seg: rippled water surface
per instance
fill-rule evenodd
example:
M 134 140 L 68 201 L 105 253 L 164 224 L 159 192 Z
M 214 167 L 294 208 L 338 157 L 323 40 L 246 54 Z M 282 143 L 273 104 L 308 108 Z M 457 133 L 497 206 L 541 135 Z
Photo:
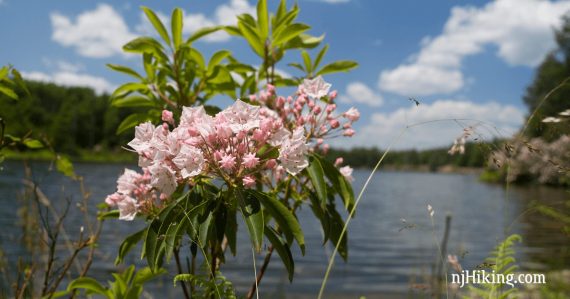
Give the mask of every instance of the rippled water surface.
M 557 205 L 568 196 L 563 190 L 540 187 L 510 188 L 508 194 L 503 186 L 480 183 L 475 175 L 392 172 L 376 174 L 364 195 L 356 215 L 349 228 L 349 259 L 347 263 L 338 257 L 327 286 L 327 294 L 356 299 L 360 294 L 372 299 L 386 293 L 398 298 L 410 292 L 410 285 L 421 280 L 425 275 L 430 273 L 437 253 L 432 225 L 426 209 L 428 203 L 435 208 L 435 238 L 440 241 L 446 214 L 452 215 L 448 252 L 464 256 L 462 263 L 465 269 L 474 269 L 504 235 L 505 230 L 522 234 L 524 240 L 518 255 L 522 265 L 526 269 L 566 268 L 570 263 L 567 240 L 557 233 L 557 224 L 532 212 L 525 212 L 533 200 Z M 294 247 L 295 275 L 293 285 L 288 282 L 287 275 L 277 255 L 273 259 L 259 289 L 263 298 L 293 298 L 303 295 L 309 298 L 317 294 L 332 250 L 330 246 L 323 247 L 320 226 L 307 206 L 299 212 L 299 218 L 306 238 L 306 253 L 304 257 Z M 0 174 L 0 243 L 9 261 L 14 262 L 21 256 L 25 258 L 27 254 L 20 241 L 21 229 L 17 212 L 19 207 L 24 173 L 21 162 L 6 162 Z M 116 269 L 113 262 L 122 239 L 143 227 L 145 223 L 110 220 L 106 222 L 100 242 L 100 249 L 90 275 L 103 280 L 110 279 L 110 273 Z M 105 195 L 114 191 L 116 179 L 126 165 L 76 164 L 76 172 L 85 178 L 85 185 L 91 194 L 91 208 L 102 201 Z M 238 237 L 238 253 L 236 257 L 228 256 L 222 271 L 242 294 L 248 289 L 254 277 L 249 239 L 241 225 Z M 48 164 L 36 163 L 32 165 L 32 178 L 56 205 L 64 203 L 66 199 L 76 202 L 80 200 L 77 184 L 53 172 L 47 172 Z M 173 288 L 171 277 L 164 277 L 146 288 L 154 298 L 179 298 L 181 287 Z M 73 205 L 66 227 L 71 235 L 77 231 L 81 215 Z M 369 170 L 355 170 L 355 191 L 359 191 L 369 173 Z M 141 248 L 136 248 L 126 260 L 143 266 L 144 262 L 139 259 Z M 261 264 L 263 255 L 258 255 L 257 266 Z

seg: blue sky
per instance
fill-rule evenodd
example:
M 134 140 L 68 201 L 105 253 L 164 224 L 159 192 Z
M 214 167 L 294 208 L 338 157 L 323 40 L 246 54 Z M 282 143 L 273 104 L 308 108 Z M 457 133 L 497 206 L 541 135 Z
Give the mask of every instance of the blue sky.
M 494 1 L 444 1 L 300 0 L 300 20 L 312 26 L 311 33 L 315 35 L 326 34 L 325 42 L 331 45 L 327 60 L 352 59 L 360 62 L 360 67 L 349 73 L 330 75 L 325 78 L 339 91 L 339 107 L 345 110 L 355 105 L 363 115 L 356 127 L 358 134 L 350 140 L 335 140 L 332 144 L 342 146 L 387 146 L 401 128 L 411 124 L 439 119 L 464 118 L 480 120 L 490 125 L 481 125 L 474 121 L 446 121 L 424 125 L 407 130 L 405 137 L 398 141 L 397 148 L 448 146 L 462 131 L 461 126 L 475 125 L 476 133 L 489 138 L 497 131 L 506 137 L 521 126 L 526 111 L 521 99 L 527 85 L 531 82 L 535 69 L 546 53 L 554 48 L 552 29 L 560 26 L 560 17 L 570 9 L 570 1 L 506 0 Z M 186 34 L 204 25 L 231 24 L 237 13 L 251 12 L 256 4 L 252 0 L 186 1 L 31 1 L 0 0 L 0 16 L 1 64 L 13 64 L 29 78 L 62 84 L 91 86 L 100 92 L 109 91 L 129 79 L 106 68 L 105 63 L 115 63 L 138 67 L 139 59 L 121 53 L 121 45 L 139 35 L 147 35 L 150 29 L 138 6 L 145 5 L 167 16 L 177 6 L 185 10 Z M 253 63 L 257 61 L 242 40 L 219 34 L 195 45 L 207 54 L 223 48 L 229 49 L 240 59 Z M 301 56 L 292 52 L 285 62 L 297 61 Z M 284 64 L 278 69 L 290 74 L 298 74 Z M 423 103 L 418 108 L 407 99 L 412 96 Z M 276 6 L 277 1 L 269 0 L 270 6 Z

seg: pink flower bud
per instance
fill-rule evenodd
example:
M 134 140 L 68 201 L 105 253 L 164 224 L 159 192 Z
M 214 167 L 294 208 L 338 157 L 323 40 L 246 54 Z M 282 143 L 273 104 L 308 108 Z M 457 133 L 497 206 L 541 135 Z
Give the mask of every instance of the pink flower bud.
M 314 114 L 320 114 L 322 110 L 320 106 L 315 106 L 312 110 Z
M 319 145 L 323 144 L 324 140 L 322 138 L 318 138 L 320 139 L 317 139 L 317 144 Z
M 173 113 L 172 112 L 167 110 L 163 110 L 162 113 L 162 121 L 163 121 L 172 125 L 174 125 Z
M 322 150 L 323 154 L 327 154 L 330 149 L 330 145 L 329 144 L 325 144 L 324 143 L 323 148 Z
M 327 114 L 329 114 L 333 112 L 336 108 L 336 104 L 329 104 L 328 106 L 327 104 L 326 110 Z
M 329 95 L 330 100 L 334 100 L 337 96 L 337 91 L 335 90 L 333 90 Z
M 335 161 L 334 165 L 337 167 L 343 164 L 344 161 L 342 157 L 338 157 Z
M 269 94 L 275 94 L 275 86 L 274 86 L 271 84 L 267 84 L 267 90 Z
M 249 188 L 255 186 L 255 178 L 251 176 L 247 175 L 249 176 L 245 176 L 242 181 L 243 181 L 243 183 L 244 187 Z
M 279 98 L 278 96 L 276 103 L 277 107 L 283 107 L 285 103 L 285 98 L 284 98 L 280 96 Z
M 348 129 L 351 128 L 352 124 L 351 126 L 351 123 L 345 123 L 343 126 L 344 129 Z
M 256 95 L 249 95 L 249 98 L 251 102 L 255 102 L 257 99 Z
M 343 134 L 345 136 L 350 137 L 354 135 L 355 133 L 356 132 L 352 129 L 346 129 Z
M 277 161 L 275 159 L 271 159 L 266 162 L 266 168 L 271 169 L 275 168 L 277 165 Z
M 336 119 L 331 119 L 329 122 L 329 123 L 331 127 L 331 128 L 335 129 L 339 127 L 340 125 L 339 121 Z

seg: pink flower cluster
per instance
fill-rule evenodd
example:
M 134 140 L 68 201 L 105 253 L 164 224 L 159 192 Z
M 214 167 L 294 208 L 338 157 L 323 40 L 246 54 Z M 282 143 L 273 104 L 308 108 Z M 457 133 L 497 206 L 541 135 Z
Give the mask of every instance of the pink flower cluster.
M 312 146 L 312 150 L 320 149 L 325 154 L 331 146 L 325 143 L 325 139 L 340 136 L 352 137 L 355 133 L 352 124 L 360 118 L 360 113 L 354 107 L 343 113 L 339 114 L 335 114 L 337 107 L 334 101 L 337 95 L 336 91 L 329 92 L 331 84 L 325 82 L 320 75 L 314 79 L 305 79 L 303 83 L 298 88 L 295 97 L 288 97 L 276 96 L 274 86 L 268 85 L 267 90 L 262 92 L 258 95 L 251 95 L 250 100 L 268 108 L 280 118 L 281 118 L 286 127 L 292 130 L 296 128 L 303 128 L 308 132 L 307 137 Z
M 282 175 L 285 170 L 294 176 L 308 166 L 307 154 L 306 133 L 304 127 L 298 127 L 290 131 L 276 113 L 265 107 L 256 106 L 237 100 L 233 105 L 218 113 L 213 117 L 207 114 L 204 107 L 184 107 L 180 119 L 180 124 L 176 127 L 172 114 L 168 112 L 162 113 L 163 124 L 154 127 L 150 122 L 141 124 L 135 128 L 135 138 L 127 144 L 139 154 L 139 165 L 146 172 L 142 175 L 128 169 L 119 179 L 117 192 L 107 198 L 106 202 L 112 206 L 117 205 L 121 213 L 121 219 L 132 220 L 139 208 L 156 202 L 156 194 L 151 197 L 147 194 L 159 193 L 159 199 L 167 199 L 179 186 L 188 184 L 190 179 L 199 176 L 221 179 L 229 185 L 242 185 L 247 188 L 253 187 L 261 177 L 262 173 L 269 170 Z M 268 147 L 275 147 L 280 151 L 277 160 L 259 154 L 263 148 L 267 151 Z

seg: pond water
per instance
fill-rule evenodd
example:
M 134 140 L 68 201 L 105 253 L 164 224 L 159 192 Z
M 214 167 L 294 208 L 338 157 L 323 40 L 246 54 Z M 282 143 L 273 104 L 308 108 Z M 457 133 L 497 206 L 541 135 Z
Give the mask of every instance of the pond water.
M 327 285 L 326 294 L 337 297 L 356 298 L 361 295 L 374 298 L 386 293 L 396 297 L 406 297 L 409 292 L 419 292 L 410 288 L 413 283 L 421 283 L 424 276 L 430 273 L 437 256 L 436 240 L 441 242 L 446 214 L 452 215 L 448 252 L 462 256 L 461 262 L 464 269 L 473 269 L 482 262 L 492 248 L 507 234 L 518 233 L 523 236 L 523 243 L 518 248 L 519 261 L 522 268 L 530 271 L 569 267 L 570 263 L 570 247 L 556 223 L 536 213 L 527 211 L 530 203 L 536 201 L 558 206 L 568 195 L 564 190 L 541 187 L 510 187 L 507 193 L 504 186 L 480 183 L 476 175 L 397 172 L 380 172 L 375 175 L 364 195 L 356 215 L 349 228 L 349 259 L 347 263 L 338 257 Z M 314 298 L 318 292 L 332 248 L 328 246 L 323 247 L 320 226 L 307 206 L 298 213 L 306 241 L 306 253 L 303 257 L 295 246 L 294 251 L 296 273 L 292 284 L 288 283 L 287 274 L 278 256 L 274 255 L 260 287 L 261 298 Z M 17 211 L 21 203 L 22 180 L 25 176 L 22 162 L 5 162 L 0 173 L 0 245 L 8 261 L 12 263 L 29 255 L 21 242 L 22 229 Z M 145 226 L 141 221 L 129 222 L 110 220 L 105 223 L 97 256 L 90 275 L 104 281 L 111 278 L 110 273 L 117 270 L 113 263 L 120 243 L 127 236 Z M 91 210 L 115 189 L 116 179 L 126 165 L 75 164 L 76 172 L 85 178 L 85 186 L 91 194 L 90 205 Z M 74 202 L 82 201 L 76 183 L 48 169 L 48 163 L 32 163 L 32 178 L 57 207 L 68 199 Z M 249 239 L 241 224 L 238 235 L 238 254 L 233 258 L 229 253 L 222 269 L 241 295 L 247 291 L 254 277 Z M 180 298 L 181 287 L 172 287 L 172 277 L 164 276 L 148 286 L 146 291 L 150 298 Z M 76 206 L 72 205 L 66 226 L 70 235 L 75 235 L 82 217 Z M 354 188 L 358 192 L 369 174 L 369 170 L 356 170 Z M 144 267 L 139 246 L 128 256 L 127 261 Z M 435 210 L 435 231 L 426 208 L 429 203 Z M 259 268 L 263 258 L 261 253 L 255 261 Z

